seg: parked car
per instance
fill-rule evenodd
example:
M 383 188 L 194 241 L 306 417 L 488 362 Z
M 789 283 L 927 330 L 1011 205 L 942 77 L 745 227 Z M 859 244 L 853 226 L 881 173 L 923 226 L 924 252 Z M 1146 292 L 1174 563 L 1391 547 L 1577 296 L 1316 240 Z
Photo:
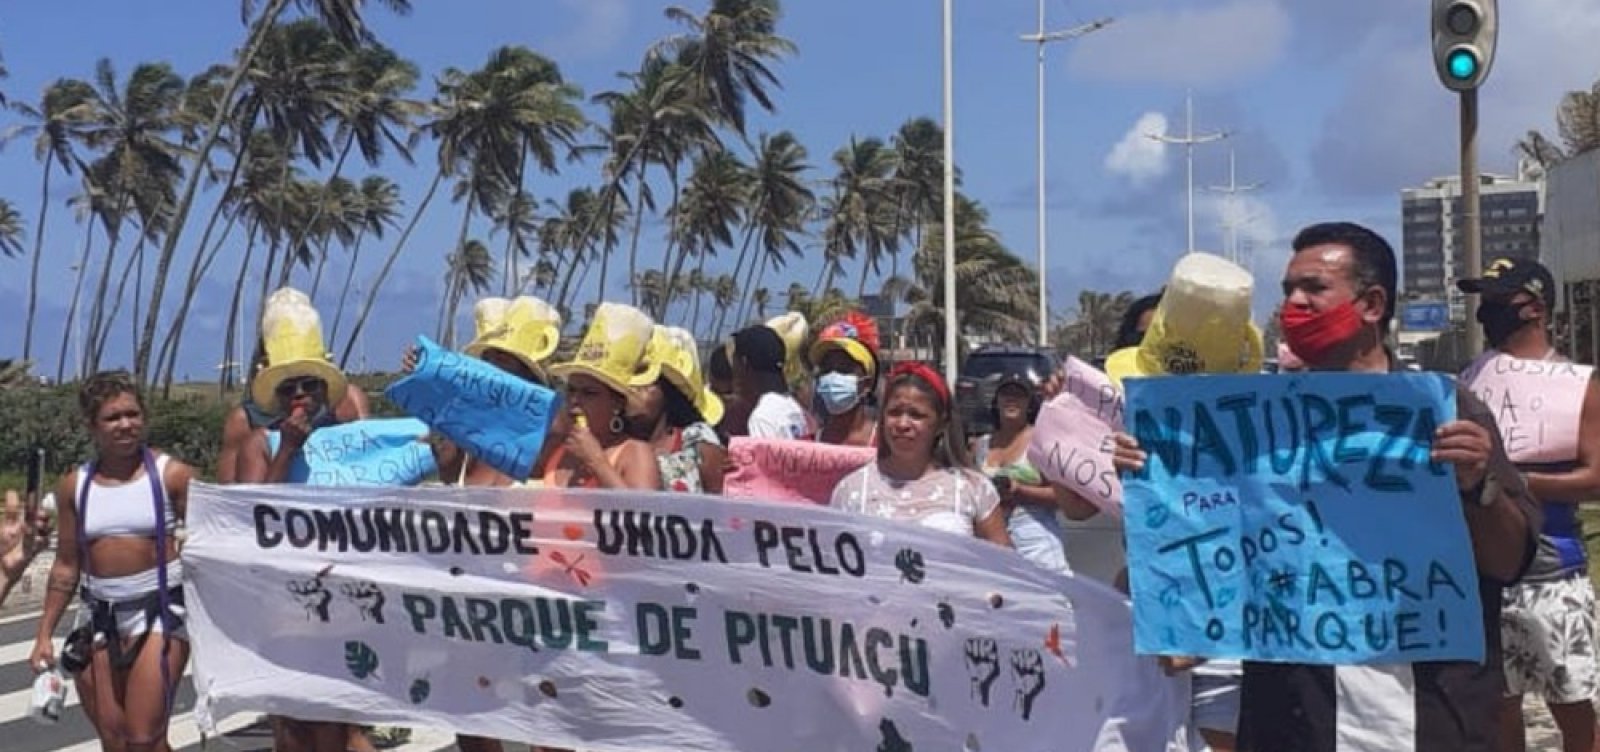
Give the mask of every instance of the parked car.
M 956 403 L 968 436 L 974 436 L 992 432 L 994 428 L 991 413 L 991 406 L 1001 378 L 1013 374 L 1026 374 L 1040 382 L 1049 377 L 1059 366 L 1059 360 L 1049 351 L 1036 348 L 1008 345 L 984 346 L 970 354 L 960 369 L 956 385 Z

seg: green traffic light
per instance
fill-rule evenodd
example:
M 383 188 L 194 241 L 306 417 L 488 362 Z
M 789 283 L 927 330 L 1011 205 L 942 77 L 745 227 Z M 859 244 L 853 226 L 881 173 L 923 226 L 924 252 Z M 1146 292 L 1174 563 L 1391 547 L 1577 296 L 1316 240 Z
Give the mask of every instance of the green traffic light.
M 1480 65 L 1477 55 L 1468 50 L 1459 49 L 1450 52 L 1447 61 L 1447 68 L 1451 76 L 1458 80 L 1467 81 L 1475 77 L 1479 70 Z

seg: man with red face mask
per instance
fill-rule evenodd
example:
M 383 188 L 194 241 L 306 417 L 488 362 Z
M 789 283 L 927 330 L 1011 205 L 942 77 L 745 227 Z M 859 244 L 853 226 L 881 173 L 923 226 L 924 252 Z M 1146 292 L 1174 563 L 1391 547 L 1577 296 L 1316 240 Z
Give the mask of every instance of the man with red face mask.
M 1552 347 L 1548 325 L 1555 300 L 1555 283 L 1549 271 L 1535 260 L 1504 258 L 1493 261 L 1479 278 L 1459 280 L 1457 286 L 1464 292 L 1482 296 L 1477 317 L 1490 348 L 1463 372 L 1461 381 L 1497 411 L 1502 439 L 1510 457 L 1524 473 L 1531 493 L 1539 500 L 1544 516 L 1537 553 L 1523 580 L 1504 592 L 1501 636 L 1505 653 L 1506 697 L 1502 707 L 1502 752 L 1520 752 L 1526 748 L 1522 697 L 1529 692 L 1544 699 L 1559 729 L 1566 752 L 1590 752 L 1596 742 L 1596 713 L 1593 703 L 1600 688 L 1600 658 L 1595 649 L 1595 593 L 1588 574 L 1584 529 L 1576 505 L 1600 496 L 1600 390 L 1591 367 L 1572 364 Z
M 1432 461 L 1453 466 L 1480 580 L 1485 636 L 1485 662 L 1445 661 L 1356 666 L 1245 662 L 1238 743 L 1242 752 L 1492 752 L 1498 737 L 1498 710 L 1504 688 L 1500 639 L 1501 589 L 1521 578 L 1534 552 L 1539 516 L 1520 475 L 1505 454 L 1493 416 L 1478 398 L 1458 389 L 1457 419 L 1439 427 L 1433 440 Z M 1384 343 L 1396 297 L 1396 263 L 1392 247 L 1372 230 L 1348 222 L 1308 226 L 1297 235 L 1283 285 L 1285 296 L 1280 319 L 1284 340 L 1310 371 L 1397 372 L 1404 368 Z M 1122 435 L 1114 460 L 1119 468 L 1142 468 L 1145 456 L 1131 437 Z

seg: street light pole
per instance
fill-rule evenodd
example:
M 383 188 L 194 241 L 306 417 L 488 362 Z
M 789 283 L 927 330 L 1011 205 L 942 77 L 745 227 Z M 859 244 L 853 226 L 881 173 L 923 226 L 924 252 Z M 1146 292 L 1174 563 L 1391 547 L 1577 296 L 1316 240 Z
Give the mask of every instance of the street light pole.
M 1048 346 L 1047 235 L 1046 210 L 1046 163 L 1045 94 L 1046 90 L 1045 47 L 1052 42 L 1068 40 L 1094 32 L 1109 25 L 1113 19 L 1101 19 L 1062 31 L 1046 32 L 1045 0 L 1039 0 L 1037 33 L 1021 35 L 1021 41 L 1035 44 L 1037 49 L 1037 114 L 1038 124 L 1037 165 L 1038 199 L 1037 258 L 1039 322 L 1038 343 L 1041 348 Z
M 943 0 L 943 204 L 944 320 L 945 375 L 948 382 L 953 385 L 958 376 L 958 321 L 955 290 L 955 217 L 953 115 L 953 0 Z
M 1186 184 L 1187 242 L 1186 253 L 1194 253 L 1195 245 L 1193 170 L 1193 153 L 1196 145 L 1218 141 L 1229 137 L 1231 133 L 1226 131 L 1196 135 L 1193 130 L 1192 92 L 1186 95 L 1186 117 L 1185 134 L 1182 138 L 1167 136 L 1163 134 L 1146 134 L 1149 138 L 1169 144 L 1185 146 L 1186 156 Z
M 1236 174 L 1236 155 L 1233 149 L 1229 150 L 1229 177 L 1227 186 L 1213 186 L 1209 189 L 1225 195 L 1225 200 L 1231 213 L 1224 218 L 1224 251 L 1230 261 L 1243 265 L 1237 239 L 1237 229 L 1240 223 L 1240 218 L 1231 215 L 1237 213 L 1237 200 L 1238 194 L 1260 189 L 1266 184 L 1261 182 L 1243 185 L 1238 184 Z

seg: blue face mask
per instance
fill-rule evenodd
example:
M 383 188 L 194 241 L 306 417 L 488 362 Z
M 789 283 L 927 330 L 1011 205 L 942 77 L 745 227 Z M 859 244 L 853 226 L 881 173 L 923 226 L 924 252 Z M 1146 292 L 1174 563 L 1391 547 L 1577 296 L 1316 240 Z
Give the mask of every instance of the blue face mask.
M 830 372 L 823 374 L 817 379 L 815 392 L 818 401 L 823 409 L 830 415 L 840 415 L 854 408 L 860 402 L 859 379 L 856 375 Z

